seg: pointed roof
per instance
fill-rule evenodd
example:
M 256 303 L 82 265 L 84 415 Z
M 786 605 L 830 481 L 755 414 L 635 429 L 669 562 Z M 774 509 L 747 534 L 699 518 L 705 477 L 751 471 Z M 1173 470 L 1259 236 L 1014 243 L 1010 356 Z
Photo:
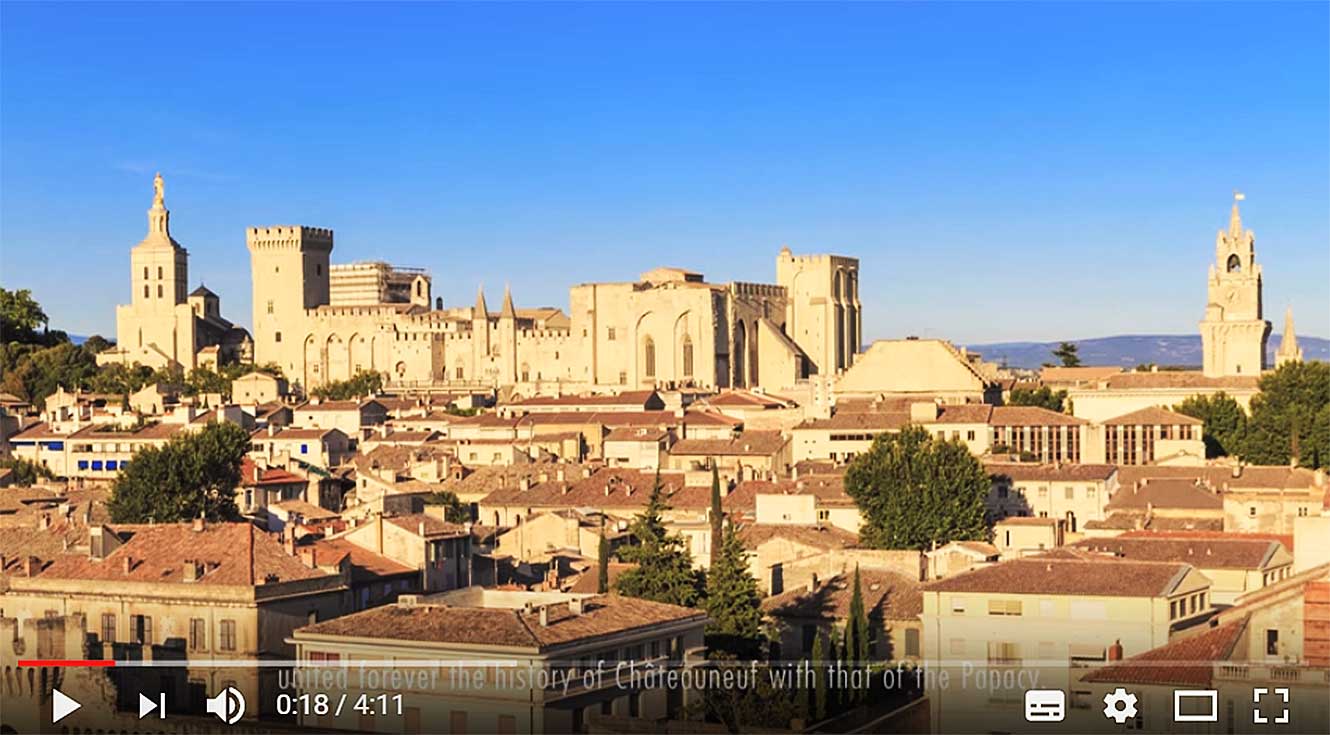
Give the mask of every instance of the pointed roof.
M 513 303 L 509 287 L 505 285 L 504 297 L 499 318 L 516 319 L 516 312 Z
M 212 297 L 216 298 L 218 296 L 204 285 L 200 284 L 200 285 L 188 295 L 192 297 L 198 296 L 207 297 Z
M 478 287 L 477 297 L 472 316 L 473 319 L 488 317 L 488 312 L 484 294 L 483 285 Z
M 1230 218 L 1229 233 L 1234 236 L 1241 236 L 1243 229 L 1239 206 L 1239 202 L 1244 196 L 1235 193 L 1234 201 L 1232 207 Z
M 1302 356 L 1302 352 L 1298 346 L 1297 342 L 1291 306 L 1286 309 L 1284 330 L 1277 353 L 1279 356 L 1292 358 L 1296 360 L 1301 360 Z

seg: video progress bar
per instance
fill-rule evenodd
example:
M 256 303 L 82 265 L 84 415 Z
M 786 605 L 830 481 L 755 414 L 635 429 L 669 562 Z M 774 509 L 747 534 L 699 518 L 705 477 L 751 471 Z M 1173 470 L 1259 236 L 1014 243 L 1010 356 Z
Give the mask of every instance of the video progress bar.
M 518 662 L 510 660 L 351 660 L 329 661 L 267 660 L 261 661 L 239 660 L 109 660 L 41 659 L 20 659 L 17 664 L 21 667 L 155 668 L 316 668 L 325 669 L 348 668 L 474 668 L 478 667 L 513 668 L 519 666 Z

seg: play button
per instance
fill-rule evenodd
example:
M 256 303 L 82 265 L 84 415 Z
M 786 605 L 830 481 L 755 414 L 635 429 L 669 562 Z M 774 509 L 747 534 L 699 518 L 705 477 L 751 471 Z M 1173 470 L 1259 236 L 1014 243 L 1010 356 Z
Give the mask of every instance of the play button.
M 53 689 L 52 712 L 52 723 L 58 722 L 81 707 L 81 703 L 66 695 L 57 689 Z

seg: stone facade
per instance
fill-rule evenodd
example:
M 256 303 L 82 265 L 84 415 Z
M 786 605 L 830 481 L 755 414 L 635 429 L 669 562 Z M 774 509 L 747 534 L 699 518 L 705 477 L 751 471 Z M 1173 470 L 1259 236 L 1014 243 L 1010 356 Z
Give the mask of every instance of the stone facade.
M 181 367 L 187 370 L 216 358 L 248 358 L 252 348 L 247 331 L 222 318 L 219 296 L 202 286 L 187 294 L 188 270 L 188 252 L 171 236 L 169 226 L 170 212 L 164 206 L 164 181 L 159 173 L 154 179 L 154 201 L 148 212 L 149 227 L 146 237 L 131 250 L 131 303 L 117 306 L 117 347 L 97 355 L 99 364 L 138 363 L 153 367 Z
M 252 268 L 256 362 L 276 362 L 287 376 L 307 389 L 366 370 L 384 373 L 395 387 L 441 386 L 519 387 L 528 394 L 599 388 L 697 387 L 702 388 L 750 387 L 789 388 L 817 371 L 834 373 L 849 366 L 857 350 L 861 330 L 857 260 L 836 256 L 794 256 L 785 248 L 777 258 L 777 284 L 707 283 L 698 272 L 659 267 L 630 282 L 580 284 L 571 288 L 569 314 L 554 308 L 516 309 L 507 290 L 499 313 L 489 312 L 482 289 L 472 308 L 430 309 L 427 289 L 409 303 L 335 305 L 330 292 L 332 230 L 300 226 L 272 226 L 247 229 Z
M 1265 349 L 1272 325 L 1263 318 L 1261 266 L 1255 262 L 1254 235 L 1250 230 L 1243 230 L 1238 204 L 1242 195 L 1236 195 L 1228 230 L 1218 232 L 1216 240 L 1216 262 L 1210 266 L 1208 281 L 1208 300 L 1204 318 L 1200 325 L 1203 347 L 1203 374 L 1208 377 L 1258 375 L 1266 368 Z

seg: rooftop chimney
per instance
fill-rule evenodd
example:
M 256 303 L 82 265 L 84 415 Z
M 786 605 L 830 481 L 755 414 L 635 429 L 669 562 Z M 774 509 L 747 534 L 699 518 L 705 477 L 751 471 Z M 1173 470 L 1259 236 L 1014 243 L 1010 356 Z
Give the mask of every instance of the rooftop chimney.
M 527 491 L 530 487 L 530 479 L 524 477 L 519 480 L 518 486 L 520 491 Z
M 41 570 L 41 562 L 39 558 L 35 556 L 30 555 L 24 558 L 24 574 L 28 577 L 34 577 Z
M 43 513 L 40 517 L 40 529 L 48 529 L 52 526 L 52 521 L 51 517 L 49 513 Z
M 565 481 L 565 469 L 561 466 L 556 473 L 556 477 L 559 482 Z
M 574 598 L 569 601 L 568 606 L 570 614 L 577 616 L 583 615 L 584 609 L 583 598 Z
M 123 572 L 128 575 L 134 569 L 135 561 L 132 556 L 128 555 L 123 557 L 122 562 Z
M 418 522 L 418 535 L 422 537 L 426 536 L 426 528 L 424 520 Z
M 192 525 L 192 530 L 196 532 L 202 532 L 206 527 L 206 523 L 204 518 L 201 517 L 193 519 Z
M 1108 661 L 1121 661 L 1123 657 L 1123 647 L 1119 640 L 1115 640 L 1115 642 L 1108 647 L 1107 654 Z
M 184 582 L 197 582 L 200 576 L 200 565 L 194 560 L 186 560 L 184 563 Z
M 539 609 L 539 622 L 542 627 L 548 627 L 549 623 L 548 606 L 542 605 Z

